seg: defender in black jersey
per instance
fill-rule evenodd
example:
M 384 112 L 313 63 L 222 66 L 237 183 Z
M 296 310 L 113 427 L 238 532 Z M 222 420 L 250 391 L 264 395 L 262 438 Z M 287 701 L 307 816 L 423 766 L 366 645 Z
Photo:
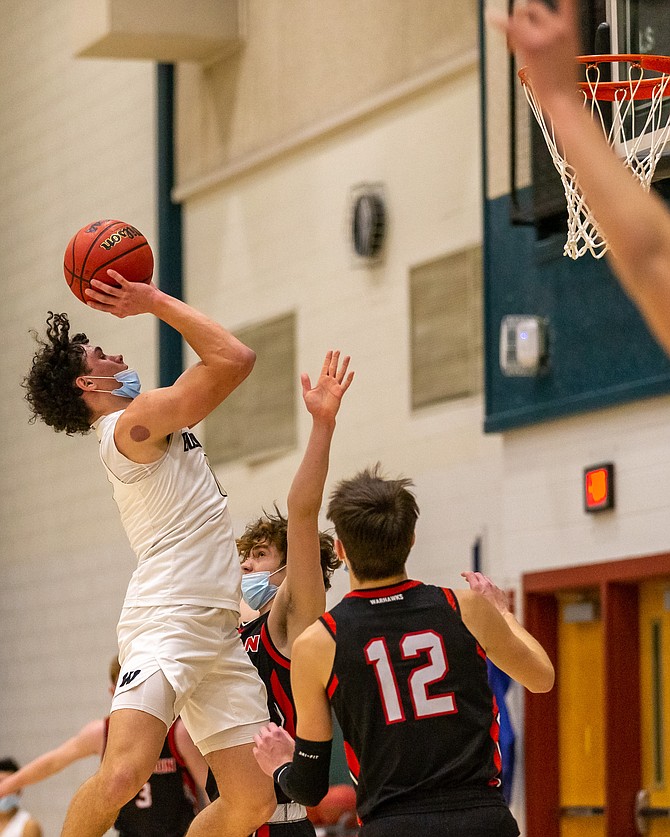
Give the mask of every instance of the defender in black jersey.
M 407 834 L 425 834 L 434 837 L 513 837 L 520 832 L 501 794 L 497 704 L 488 683 L 486 657 L 532 691 L 547 691 L 553 686 L 554 668 L 541 646 L 521 626 L 507 608 L 504 594 L 481 573 L 463 573 L 471 589 L 455 591 L 408 579 L 405 566 L 413 541 L 418 508 L 408 480 L 385 480 L 376 467 L 339 484 L 331 498 L 328 513 L 336 528 L 335 550 L 349 568 L 352 591 L 296 640 L 293 651 L 292 682 L 299 722 L 295 744 L 285 730 L 271 724 L 256 736 L 255 754 L 263 770 L 272 775 L 286 793 L 310 806 L 316 804 L 327 791 L 333 709 L 343 732 L 349 768 L 357 788 L 357 808 L 361 826 L 360 837 L 394 837 Z
M 290 676 L 293 640 L 324 612 L 331 574 L 341 564 L 334 551 L 332 536 L 319 532 L 318 519 L 328 467 L 330 446 L 341 401 L 353 378 L 353 372 L 347 374 L 349 358 L 345 357 L 340 365 L 340 353 L 331 351 L 326 354 L 319 378 L 313 388 L 307 374 L 301 376 L 304 403 L 312 418 L 312 429 L 303 458 L 290 488 L 287 502 L 288 516 L 284 517 L 275 507 L 276 514 L 266 514 L 247 526 L 237 545 L 242 561 L 242 594 L 246 604 L 260 616 L 240 626 L 243 645 L 266 687 L 270 719 L 294 737 L 296 720 Z M 255 832 L 258 837 L 313 837 L 316 831 L 309 821 L 304 806 L 296 802 L 279 787 L 275 786 L 278 805 L 272 820 Z M 209 782 L 206 790 L 215 792 Z

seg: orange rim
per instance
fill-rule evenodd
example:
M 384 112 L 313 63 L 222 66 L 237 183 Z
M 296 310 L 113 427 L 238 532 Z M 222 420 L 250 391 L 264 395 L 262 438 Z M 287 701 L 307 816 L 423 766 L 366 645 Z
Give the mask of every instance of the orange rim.
M 600 81 L 591 86 L 588 82 L 578 82 L 578 87 L 588 99 L 594 98 L 600 101 L 621 101 L 631 98 L 638 100 L 643 100 L 652 98 L 664 76 L 640 79 L 633 82 L 633 88 L 631 93 L 631 82 L 627 79 L 619 81 Z M 648 70 L 661 73 L 665 75 L 670 75 L 670 56 L 637 54 L 603 54 L 601 55 L 583 55 L 576 58 L 577 62 L 584 64 L 587 68 L 606 63 L 628 63 L 643 70 Z M 519 69 L 518 74 L 523 84 L 532 86 L 526 67 Z M 670 97 L 670 84 L 667 84 L 663 93 L 663 97 Z

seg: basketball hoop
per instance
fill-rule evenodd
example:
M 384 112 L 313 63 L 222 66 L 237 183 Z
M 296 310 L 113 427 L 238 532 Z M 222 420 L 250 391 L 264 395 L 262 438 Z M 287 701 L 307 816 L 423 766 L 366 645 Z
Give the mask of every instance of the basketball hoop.
M 667 114 L 663 114 L 663 103 L 670 94 L 670 56 L 631 54 L 579 56 L 576 60 L 585 65 L 585 81 L 578 83 L 586 107 L 594 118 L 598 119 L 608 142 L 646 191 L 649 191 L 657 163 L 670 136 L 670 107 Z M 540 127 L 564 187 L 568 212 L 568 234 L 563 253 L 575 260 L 589 250 L 595 258 L 603 258 L 609 247 L 580 191 L 575 172 L 558 147 L 551 119 L 547 120 L 535 95 L 526 68 L 521 68 L 519 74 L 526 97 Z M 618 79 L 620 65 L 625 65 L 625 78 Z M 606 102 L 611 103 L 611 111 L 601 105 Z M 610 65 L 606 74 L 600 65 Z

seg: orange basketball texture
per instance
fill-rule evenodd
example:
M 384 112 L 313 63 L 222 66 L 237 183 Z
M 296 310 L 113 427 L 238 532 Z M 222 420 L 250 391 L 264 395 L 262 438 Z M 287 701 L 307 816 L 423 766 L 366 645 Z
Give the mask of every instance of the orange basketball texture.
M 322 801 L 316 806 L 307 809 L 310 821 L 315 825 L 324 826 L 335 825 L 341 822 L 349 828 L 356 827 L 356 796 L 355 789 L 350 785 L 338 784 L 330 787 L 328 792 Z
M 64 255 L 64 272 L 67 283 L 71 290 L 82 302 L 86 302 L 85 290 L 90 287 L 90 282 L 93 278 L 111 285 L 115 284 L 106 271 L 111 268 L 117 271 L 129 281 L 138 282 L 150 282 L 152 277 L 154 266 L 154 257 L 150 246 L 144 235 L 135 227 L 123 221 L 107 219 L 93 222 L 81 228 L 69 242 Z

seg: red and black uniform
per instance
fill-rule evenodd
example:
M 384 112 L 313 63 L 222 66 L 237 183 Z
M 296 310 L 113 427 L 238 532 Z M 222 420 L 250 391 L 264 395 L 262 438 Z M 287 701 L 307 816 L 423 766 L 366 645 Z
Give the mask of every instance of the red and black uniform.
M 290 682 L 290 660 L 277 649 L 272 641 L 267 625 L 270 611 L 241 626 L 240 633 L 243 645 L 266 687 L 268 708 L 271 721 L 284 728 L 294 738 L 296 733 L 296 714 Z M 303 808 L 297 815 L 299 819 L 288 822 L 270 822 L 256 831 L 257 837 L 314 837 L 315 831 Z M 276 783 L 275 790 L 279 807 L 277 815 L 281 816 L 281 806 L 290 805 L 294 813 L 288 816 L 294 816 L 297 807 Z
M 353 591 L 320 619 L 336 641 L 333 670 L 328 686 L 328 695 L 343 733 L 348 764 L 357 790 L 357 812 L 362 823 L 390 817 L 398 829 L 402 821 L 413 822 L 412 833 L 418 833 L 437 819 L 436 812 L 453 812 L 458 823 L 467 809 L 503 809 L 484 811 L 484 820 L 501 818 L 500 835 L 519 834 L 501 793 L 498 709 L 488 682 L 486 655 L 461 619 L 458 603 L 452 591 L 409 579 L 388 587 Z M 392 834 L 394 828 L 372 826 L 361 833 Z M 473 834 L 490 833 L 483 828 L 452 833 Z M 476 810 L 473 819 L 462 822 L 478 822 Z
M 158 761 L 152 775 L 135 797 L 122 807 L 114 824 L 121 837 L 183 837 L 197 812 L 197 803 L 196 784 L 176 746 L 174 724 L 168 732 Z M 105 727 L 105 744 L 110 719 L 107 717 Z

